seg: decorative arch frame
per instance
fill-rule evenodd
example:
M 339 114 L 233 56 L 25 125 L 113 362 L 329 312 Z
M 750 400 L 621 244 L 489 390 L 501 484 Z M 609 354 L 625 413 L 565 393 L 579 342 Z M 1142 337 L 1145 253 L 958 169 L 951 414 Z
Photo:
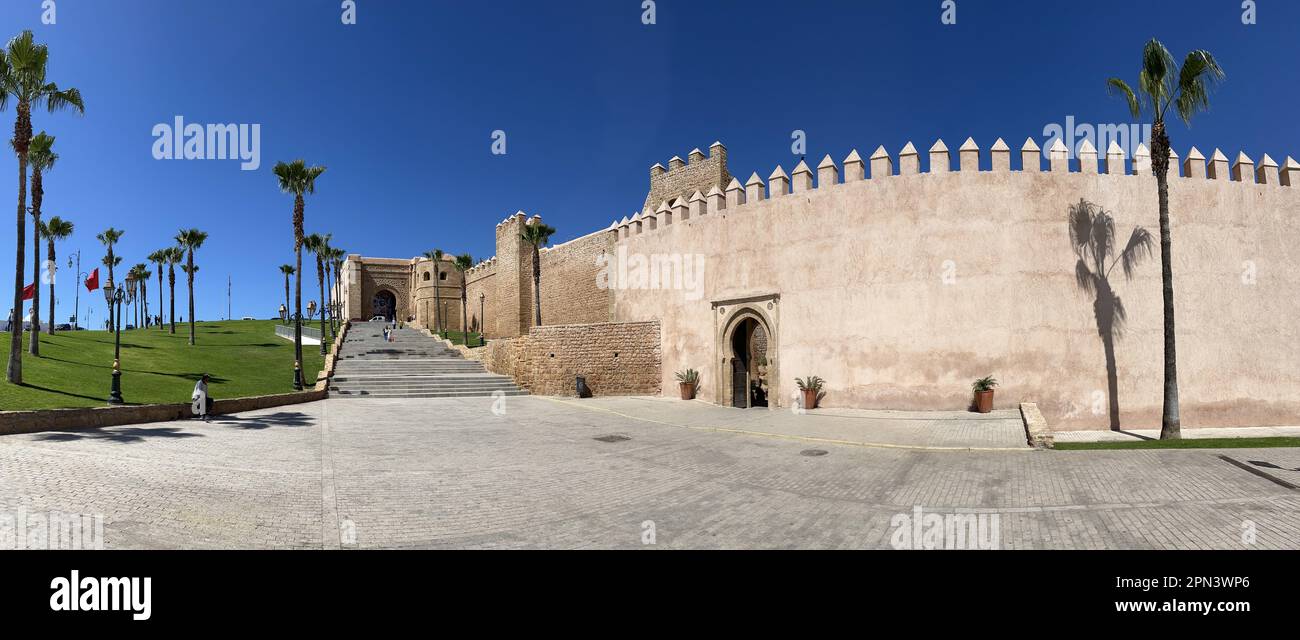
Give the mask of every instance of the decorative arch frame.
M 736 330 L 748 319 L 754 319 L 767 333 L 768 347 L 767 354 L 770 389 L 768 397 L 769 410 L 783 406 L 779 330 L 780 294 L 769 294 L 742 298 L 716 301 L 712 302 L 714 322 L 715 323 L 713 372 L 715 403 L 721 406 L 734 406 L 732 400 L 734 355 L 730 346 Z
M 387 293 L 393 297 L 393 308 L 392 310 L 394 318 L 401 319 L 401 304 L 402 298 L 394 287 L 386 284 L 377 284 L 372 290 L 368 299 L 364 300 L 363 302 L 366 309 L 365 318 L 367 320 L 375 315 L 373 299 L 381 293 Z

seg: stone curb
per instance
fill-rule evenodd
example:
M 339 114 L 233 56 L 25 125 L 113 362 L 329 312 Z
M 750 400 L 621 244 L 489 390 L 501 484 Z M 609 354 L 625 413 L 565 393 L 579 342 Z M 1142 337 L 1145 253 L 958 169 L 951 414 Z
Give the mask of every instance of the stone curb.
M 1054 449 L 1054 439 L 1051 431 L 1046 421 L 1037 407 L 1036 403 L 1020 403 L 1020 409 L 1028 444 L 1036 449 Z
M 189 403 L 123 406 L 25 411 L 0 412 L 0 435 L 6 435 L 80 429 L 90 429 L 135 424 L 172 421 L 194 417 Z M 211 415 L 225 415 L 281 406 L 325 400 L 328 393 L 320 389 L 295 393 L 215 400 Z

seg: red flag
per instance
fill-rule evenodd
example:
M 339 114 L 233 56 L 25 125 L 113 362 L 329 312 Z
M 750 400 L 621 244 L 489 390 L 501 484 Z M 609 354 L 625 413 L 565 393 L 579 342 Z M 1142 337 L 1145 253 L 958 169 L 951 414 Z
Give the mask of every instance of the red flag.
M 27 286 L 23 289 L 23 295 L 22 300 L 28 300 L 33 299 L 35 292 L 35 283 Z
M 99 270 L 97 267 L 90 275 L 84 283 L 89 293 L 99 289 Z

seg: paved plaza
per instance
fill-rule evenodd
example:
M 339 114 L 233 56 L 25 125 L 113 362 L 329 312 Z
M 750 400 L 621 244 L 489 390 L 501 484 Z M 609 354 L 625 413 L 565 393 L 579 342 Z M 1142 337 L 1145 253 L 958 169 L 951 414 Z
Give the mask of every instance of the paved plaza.
M 999 548 L 1130 548 L 1300 548 L 1300 492 L 1285 485 L 1300 485 L 1300 450 L 1037 451 L 1026 448 L 1013 411 L 988 415 L 829 411 L 800 416 L 787 411 L 737 410 L 657 398 L 568 399 L 513 397 L 503 398 L 333 400 L 215 419 L 0 437 L 0 512 L 102 514 L 105 548 L 891 548 L 901 516 L 963 513 L 997 515 Z

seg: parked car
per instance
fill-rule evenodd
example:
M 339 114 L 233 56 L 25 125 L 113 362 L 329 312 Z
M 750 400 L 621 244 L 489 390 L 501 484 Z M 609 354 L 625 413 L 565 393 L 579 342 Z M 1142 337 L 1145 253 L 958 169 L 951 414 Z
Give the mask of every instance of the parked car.
M 375 316 L 370 319 L 371 322 L 386 322 L 388 321 L 386 317 L 382 316 Z

